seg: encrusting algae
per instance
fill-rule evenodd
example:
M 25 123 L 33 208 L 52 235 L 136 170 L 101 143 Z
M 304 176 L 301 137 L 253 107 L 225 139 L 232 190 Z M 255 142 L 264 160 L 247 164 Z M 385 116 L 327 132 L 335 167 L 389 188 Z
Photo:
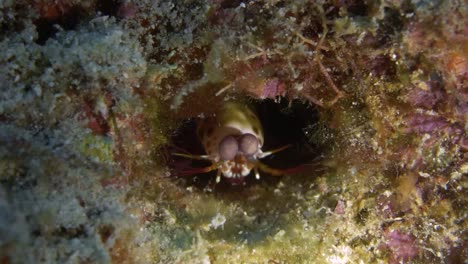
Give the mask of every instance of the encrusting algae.
M 397 263 L 462 263 L 468 256 L 466 241 L 467 173 L 467 68 L 466 5 L 458 1 L 239 1 L 235 0 L 175 1 L 77 1 L 9 0 L 0 2 L 0 263 Z M 263 131 L 226 135 L 226 143 L 208 144 L 209 139 L 197 133 L 197 125 L 206 122 L 232 103 L 250 108 Z M 177 153 L 195 157 L 217 153 L 226 160 L 240 153 L 264 172 L 257 181 L 254 167 L 240 185 L 217 179 L 216 172 L 198 173 L 211 162 L 181 158 Z M 253 146 L 264 152 L 290 146 L 261 159 L 262 165 L 250 154 Z

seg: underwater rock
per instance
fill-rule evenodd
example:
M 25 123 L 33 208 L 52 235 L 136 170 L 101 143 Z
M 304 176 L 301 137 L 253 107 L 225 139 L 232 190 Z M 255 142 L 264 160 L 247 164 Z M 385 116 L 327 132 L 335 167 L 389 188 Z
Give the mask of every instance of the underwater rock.
M 229 1 L 160 0 L 122 1 L 24 1 L 0 1 L 0 263 L 9 263 L 327 263 L 440 263 L 468 259 L 464 240 L 467 202 L 466 127 L 467 99 L 466 6 L 458 1 Z M 249 106 L 263 128 L 263 150 L 283 149 L 261 160 L 284 174 L 266 173 L 257 180 L 252 172 L 241 186 L 216 181 L 216 173 L 183 174 L 211 166 L 213 161 L 180 159 L 175 153 L 197 158 L 207 153 L 196 131 L 197 125 L 231 102 Z
M 390 258 L 389 263 L 398 263 L 411 261 L 418 254 L 419 250 L 417 246 L 415 237 L 395 230 L 387 233 L 386 239 L 387 239 L 386 245 L 392 253 Z

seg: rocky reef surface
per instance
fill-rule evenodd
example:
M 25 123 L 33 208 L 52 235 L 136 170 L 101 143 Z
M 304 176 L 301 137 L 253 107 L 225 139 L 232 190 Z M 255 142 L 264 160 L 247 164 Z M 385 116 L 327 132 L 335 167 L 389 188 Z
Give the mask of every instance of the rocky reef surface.
M 467 177 L 468 49 L 467 5 L 462 1 L 396 0 L 383 1 L 229 0 L 90 0 L 0 0 L 0 263 L 386 263 L 463 263 L 467 258 Z M 216 184 L 214 173 L 183 176 L 185 170 L 207 165 L 172 155 L 183 150 L 196 155 L 204 154 L 195 132 L 196 123 L 219 110 L 228 101 L 244 102 L 257 112 L 265 134 L 265 150 L 289 144 L 289 149 L 266 158 L 264 163 L 283 169 L 300 166 L 301 170 L 278 177 L 264 173 L 259 181 L 251 175 L 244 185 Z

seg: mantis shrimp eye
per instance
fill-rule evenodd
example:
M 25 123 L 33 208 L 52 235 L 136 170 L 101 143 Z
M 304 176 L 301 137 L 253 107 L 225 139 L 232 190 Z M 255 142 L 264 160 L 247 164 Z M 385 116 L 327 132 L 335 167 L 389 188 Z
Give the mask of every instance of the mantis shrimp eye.
M 239 148 L 238 144 L 236 140 L 233 136 L 227 136 L 219 143 L 219 147 L 218 149 L 221 160 L 233 160 L 237 153 Z
M 239 138 L 239 146 L 241 151 L 245 154 L 250 156 L 251 155 L 255 154 L 258 150 L 258 141 L 257 137 L 253 135 L 248 133 L 243 135 Z

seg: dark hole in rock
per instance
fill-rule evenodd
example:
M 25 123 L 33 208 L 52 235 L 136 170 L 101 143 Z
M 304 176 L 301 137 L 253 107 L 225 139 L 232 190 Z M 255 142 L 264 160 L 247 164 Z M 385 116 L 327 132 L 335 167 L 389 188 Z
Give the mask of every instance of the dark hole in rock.
M 115 229 L 113 226 L 109 225 L 100 225 L 98 231 L 99 229 L 99 234 L 103 243 L 106 243 L 107 241 L 111 236 L 114 233 Z
M 75 227 L 67 227 L 61 226 L 53 231 L 52 234 L 55 236 L 63 237 L 68 239 L 77 238 L 81 238 L 86 237 L 86 229 L 84 225 L 79 225 Z
M 290 169 L 305 165 L 305 169 L 300 169 L 295 177 L 302 180 L 306 177 L 313 178 L 314 167 L 320 166 L 318 160 L 322 153 L 320 147 L 310 142 L 304 130 L 308 129 L 318 122 L 318 109 L 310 104 L 295 100 L 291 102 L 283 98 L 278 104 L 272 100 L 255 101 L 251 103 L 251 108 L 255 110 L 262 125 L 264 137 L 263 152 L 287 145 L 291 146 L 282 151 L 261 159 L 262 163 L 276 169 Z M 173 175 L 184 182 L 188 186 L 194 186 L 200 189 L 213 189 L 217 192 L 235 192 L 242 191 L 243 187 L 258 184 L 275 185 L 283 176 L 273 176 L 260 170 L 261 180 L 256 180 L 253 170 L 245 179 L 243 184 L 233 185 L 222 177 L 220 183 L 215 184 L 216 170 L 206 173 L 198 173 L 187 176 L 180 176 L 182 171 L 210 166 L 212 162 L 201 160 L 196 160 L 174 156 L 170 166 L 173 170 Z M 173 152 L 188 153 L 195 155 L 205 155 L 203 147 L 196 135 L 197 120 L 191 119 L 185 121 L 172 138 L 172 142 L 174 146 Z
M 57 25 L 65 30 L 71 30 L 75 29 L 85 16 L 86 11 L 82 8 L 77 6 L 76 7 L 72 7 L 67 10 L 59 16 L 50 18 L 45 18 L 45 17 L 37 19 L 34 23 L 37 28 L 38 36 L 36 43 L 40 45 L 44 45 L 49 38 L 54 36 L 58 31 Z
M 367 16 L 369 12 L 369 4 L 362 0 L 343 0 L 345 1 L 341 1 L 341 2 L 346 8 L 350 15 L 351 16 Z
M 241 0 L 224 0 L 220 2 L 220 4 L 221 8 L 225 9 L 228 8 L 235 8 L 239 6 L 242 2 Z
M 362 225 L 364 225 L 368 219 L 370 213 L 368 209 L 366 208 L 362 208 L 358 213 L 355 219 L 356 219 L 356 222 Z
M 123 1 L 117 0 L 102 0 L 97 2 L 96 9 L 104 15 L 111 16 L 116 16 L 118 13 L 119 8 L 122 4 Z

